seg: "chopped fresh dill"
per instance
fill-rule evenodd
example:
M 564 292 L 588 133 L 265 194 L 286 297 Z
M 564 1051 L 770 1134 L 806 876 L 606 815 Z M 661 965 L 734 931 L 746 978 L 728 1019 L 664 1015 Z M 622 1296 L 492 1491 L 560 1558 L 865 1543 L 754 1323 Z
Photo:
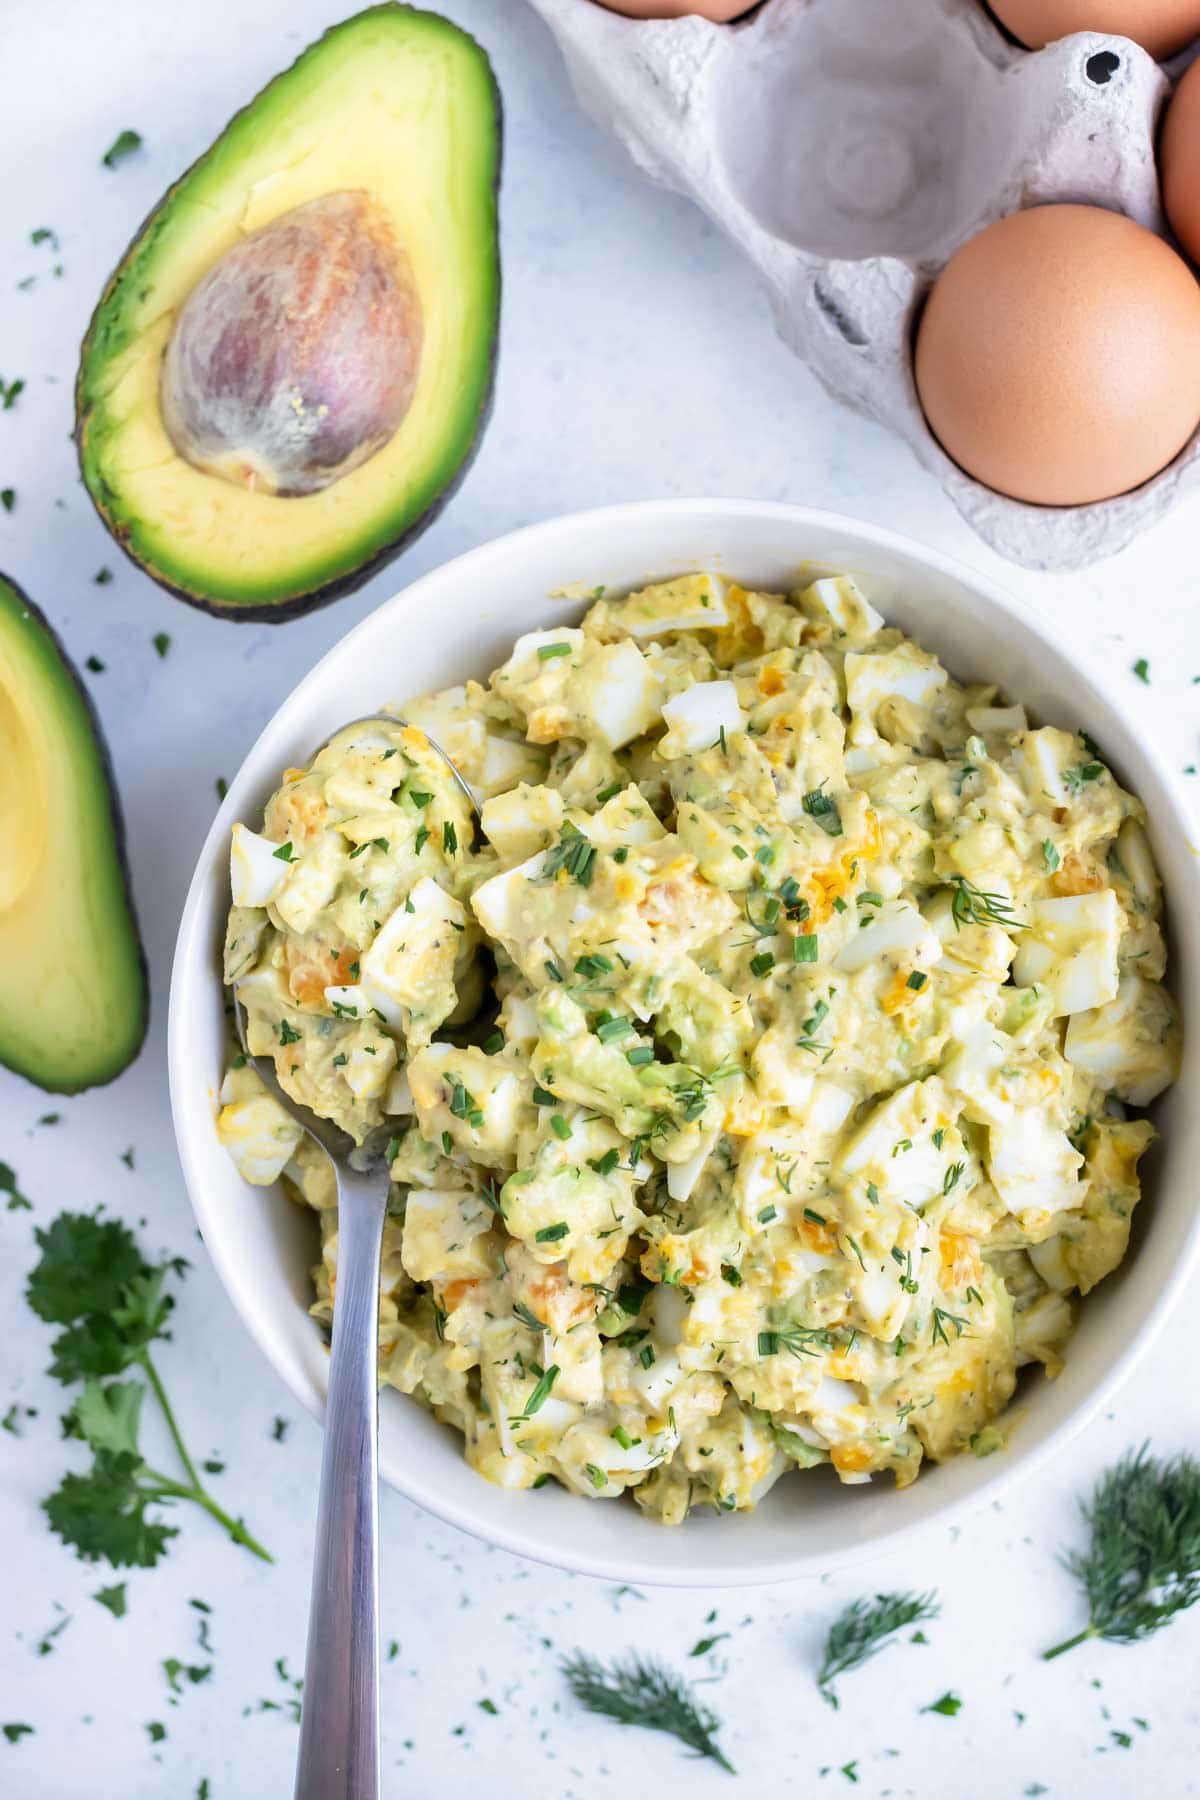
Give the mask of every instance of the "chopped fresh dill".
M 908 1626 L 936 1618 L 940 1612 L 940 1604 L 934 1591 L 921 1594 L 880 1593 L 871 1600 L 859 1597 L 847 1605 L 830 1627 L 817 1679 L 822 1696 L 835 1708 L 840 1704 L 831 1684 L 837 1676 L 859 1667 L 887 1645 L 899 1631 Z
M 1042 1654 L 1047 1661 L 1095 1637 L 1118 1643 L 1133 1643 L 1150 1636 L 1200 1599 L 1200 1462 L 1184 1452 L 1161 1462 L 1144 1446 L 1128 1453 L 1100 1477 L 1089 1500 L 1080 1506 L 1091 1533 L 1086 1549 L 1068 1552 L 1063 1562 L 1084 1589 L 1089 1617 L 1086 1628 Z
M 562 1671 L 576 1700 L 588 1710 L 626 1725 L 661 1731 L 674 1736 L 701 1757 L 710 1758 L 731 1774 L 737 1773 L 715 1740 L 721 1721 L 696 1698 L 690 1686 L 657 1659 L 635 1652 L 606 1665 L 581 1650 L 562 1662 Z

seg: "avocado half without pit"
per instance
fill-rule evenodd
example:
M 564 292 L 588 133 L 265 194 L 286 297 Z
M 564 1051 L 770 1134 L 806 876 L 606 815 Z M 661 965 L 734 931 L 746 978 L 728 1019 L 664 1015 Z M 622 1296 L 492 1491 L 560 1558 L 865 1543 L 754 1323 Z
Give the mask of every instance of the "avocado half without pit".
M 0 575 L 0 818 L 5 844 L 0 863 L 0 1061 L 50 1091 L 69 1093 L 113 1079 L 136 1056 L 145 1035 L 148 1012 L 146 969 L 124 860 L 122 820 L 104 742 L 89 699 L 69 658 L 43 615 L 18 588 Z
M 77 434 L 83 478 L 107 527 L 136 562 L 177 596 L 225 616 L 280 621 L 356 588 L 430 522 L 465 473 L 489 412 L 499 307 L 497 197 L 501 108 L 487 58 L 471 37 L 435 14 L 387 3 L 336 25 L 254 99 L 161 201 L 112 275 L 84 339 L 77 391 Z

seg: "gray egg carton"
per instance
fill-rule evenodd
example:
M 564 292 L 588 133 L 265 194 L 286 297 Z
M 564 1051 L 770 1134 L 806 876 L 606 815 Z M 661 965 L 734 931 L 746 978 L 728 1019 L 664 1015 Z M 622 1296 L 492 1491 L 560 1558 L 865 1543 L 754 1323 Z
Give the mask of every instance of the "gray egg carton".
M 980 536 L 1002 555 L 1033 569 L 1070 569 L 1115 553 L 1198 483 L 1198 437 L 1165 471 L 1129 495 L 1085 507 L 1043 508 L 1005 498 L 972 479 L 946 456 L 927 427 L 915 391 L 910 352 L 915 319 L 932 280 L 954 250 L 985 225 L 1017 209 L 1044 202 L 1085 201 L 1120 211 L 1165 236 L 1154 154 L 1155 128 L 1170 83 L 1160 66 L 1128 40 L 1082 32 L 1034 53 L 1010 44 L 977 0 L 772 0 L 732 27 L 694 18 L 633 22 L 589 0 L 530 0 L 554 31 L 580 102 L 651 177 L 696 202 L 748 255 L 766 283 L 780 333 L 835 396 L 900 433 Z

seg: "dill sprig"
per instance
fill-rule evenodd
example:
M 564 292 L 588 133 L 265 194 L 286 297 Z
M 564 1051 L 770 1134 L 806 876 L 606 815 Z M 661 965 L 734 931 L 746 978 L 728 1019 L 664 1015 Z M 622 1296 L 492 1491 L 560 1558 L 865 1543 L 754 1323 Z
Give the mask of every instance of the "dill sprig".
M 861 1597 L 851 1602 L 834 1621 L 829 1631 L 817 1680 L 822 1696 L 836 1709 L 840 1703 L 831 1685 L 835 1677 L 860 1666 L 882 1649 L 902 1628 L 938 1617 L 940 1606 L 934 1591 L 922 1594 L 882 1593 L 870 1601 Z
M 737 1773 L 714 1739 L 721 1721 L 696 1699 L 690 1686 L 658 1660 L 635 1653 L 606 1665 L 579 1650 L 562 1662 L 562 1671 L 576 1699 L 589 1710 L 626 1725 L 661 1731 L 674 1736 L 700 1756 L 710 1758 L 731 1774 Z
M 1024 929 L 1023 925 L 1013 917 L 1011 901 L 1004 893 L 983 891 L 961 874 L 951 877 L 952 894 L 951 907 L 953 921 L 956 929 L 965 924 L 998 924 L 1010 930 Z
M 1145 1446 L 1128 1453 L 1099 1479 L 1090 1500 L 1080 1507 L 1092 1533 L 1086 1550 L 1068 1552 L 1063 1561 L 1085 1590 L 1090 1622 L 1083 1630 L 1042 1654 L 1047 1661 L 1094 1637 L 1129 1644 L 1148 1637 L 1200 1598 L 1200 1463 L 1184 1453 L 1160 1463 Z

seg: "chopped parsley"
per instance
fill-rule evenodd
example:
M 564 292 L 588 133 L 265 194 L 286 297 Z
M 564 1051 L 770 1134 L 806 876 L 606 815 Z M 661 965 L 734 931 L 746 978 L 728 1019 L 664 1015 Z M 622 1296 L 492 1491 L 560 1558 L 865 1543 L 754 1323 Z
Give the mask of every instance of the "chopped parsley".
M 101 159 L 102 165 L 110 169 L 115 169 L 119 163 L 142 147 L 143 139 L 137 131 L 127 128 L 120 132 Z
M 181 1257 L 149 1265 L 129 1230 L 119 1221 L 66 1212 L 35 1234 L 40 1253 L 25 1292 L 29 1305 L 41 1320 L 61 1328 L 52 1345 L 51 1375 L 64 1383 L 83 1382 L 82 1390 L 67 1416 L 70 1436 L 82 1439 L 94 1453 L 91 1469 L 69 1473 L 43 1504 L 52 1529 L 86 1561 L 107 1560 L 114 1568 L 154 1566 L 179 1527 L 165 1523 L 156 1509 L 186 1499 L 201 1507 L 238 1543 L 268 1562 L 272 1559 L 241 1522 L 227 1513 L 204 1487 L 186 1447 L 151 1354 L 151 1344 L 167 1335 L 174 1299 L 164 1288 L 169 1274 L 184 1275 L 187 1265 Z M 160 1407 L 183 1473 L 170 1477 L 145 1462 L 139 1444 L 140 1415 L 148 1390 Z

